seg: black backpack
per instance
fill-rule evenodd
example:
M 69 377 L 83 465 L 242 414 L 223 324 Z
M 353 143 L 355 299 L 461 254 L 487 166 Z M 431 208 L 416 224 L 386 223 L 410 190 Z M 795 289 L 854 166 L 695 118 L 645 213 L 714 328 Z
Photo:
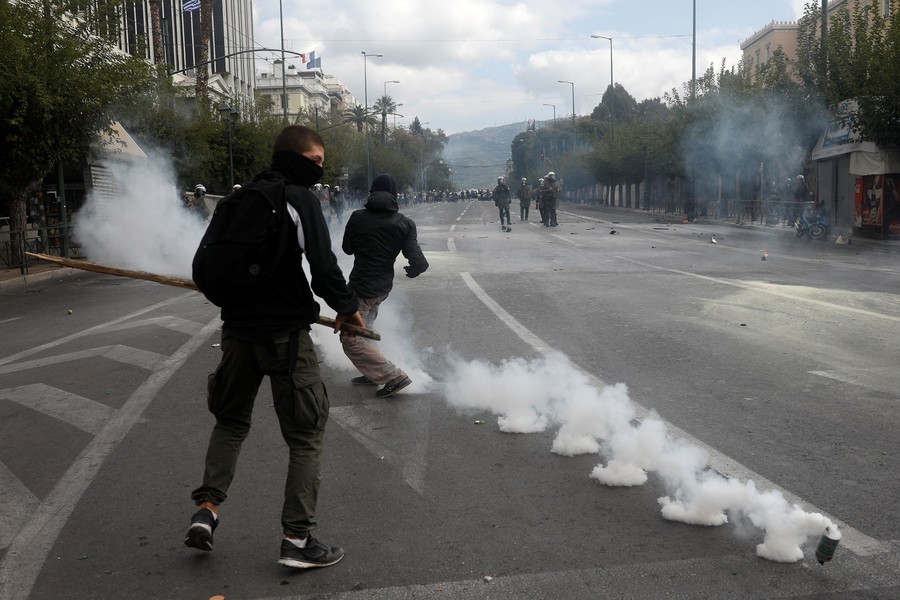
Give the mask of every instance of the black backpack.
M 258 179 L 220 200 L 193 259 L 192 274 L 193 281 L 208 300 L 220 307 L 241 305 L 251 300 L 274 280 L 276 266 L 288 245 L 290 237 L 282 233 L 281 225 L 286 216 L 284 181 L 280 179 Z

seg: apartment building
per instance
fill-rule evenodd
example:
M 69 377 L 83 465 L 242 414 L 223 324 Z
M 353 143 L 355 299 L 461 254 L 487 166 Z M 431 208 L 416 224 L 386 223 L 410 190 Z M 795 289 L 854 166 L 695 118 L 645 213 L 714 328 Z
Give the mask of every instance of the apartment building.
M 255 72 L 252 0 L 213 0 L 212 21 L 212 33 L 208 55 L 213 62 L 209 65 L 209 91 L 214 98 L 233 102 L 242 106 L 251 106 L 254 100 Z M 158 0 L 160 5 L 163 49 L 166 61 L 177 82 L 190 86 L 194 83 L 200 55 L 200 13 L 198 0 Z M 122 32 L 119 43 L 120 49 L 133 55 L 141 55 L 150 61 L 154 55 L 154 42 L 151 33 L 149 0 L 124 3 L 122 14 Z
M 275 60 L 270 70 L 259 73 L 256 80 L 257 101 L 269 113 L 278 115 L 287 114 L 288 120 L 293 122 L 300 113 L 325 115 L 332 111 L 342 111 L 355 104 L 356 100 L 345 85 L 332 75 L 326 75 L 319 69 L 299 69 L 294 65 L 289 64 L 285 74 L 280 60 Z

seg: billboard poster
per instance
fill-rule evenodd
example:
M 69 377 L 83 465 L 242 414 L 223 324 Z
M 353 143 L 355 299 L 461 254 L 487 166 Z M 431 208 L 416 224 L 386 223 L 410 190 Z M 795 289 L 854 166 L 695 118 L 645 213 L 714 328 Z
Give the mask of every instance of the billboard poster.
M 896 236 L 900 235 L 900 174 L 884 175 L 883 205 L 882 210 L 883 216 L 886 227 L 886 234 L 890 236 Z
M 861 226 L 878 226 L 882 225 L 882 207 L 884 180 L 884 175 L 865 176 L 864 194 L 861 211 Z

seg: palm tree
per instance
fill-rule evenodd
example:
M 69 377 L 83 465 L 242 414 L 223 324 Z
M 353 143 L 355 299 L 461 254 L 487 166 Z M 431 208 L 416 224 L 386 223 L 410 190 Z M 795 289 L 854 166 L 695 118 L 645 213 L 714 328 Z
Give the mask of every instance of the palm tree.
M 394 114 L 398 106 L 394 100 L 388 95 L 384 95 L 375 102 L 373 106 L 373 112 L 377 113 L 381 112 L 381 131 L 380 135 L 381 143 L 384 146 L 386 130 L 386 118 L 388 114 Z
M 377 123 L 376 118 L 370 114 L 367 114 L 367 111 L 365 107 L 359 104 L 355 104 L 354 106 L 345 110 L 343 114 L 343 117 L 346 122 L 351 122 L 356 125 L 358 133 L 362 133 L 365 125 L 371 128 L 373 126 Z
M 209 58 L 210 41 L 212 34 L 213 0 L 201 0 L 200 9 L 200 42 L 199 55 L 197 59 L 196 89 L 195 96 L 199 106 L 206 106 L 208 102 L 208 82 L 210 69 Z

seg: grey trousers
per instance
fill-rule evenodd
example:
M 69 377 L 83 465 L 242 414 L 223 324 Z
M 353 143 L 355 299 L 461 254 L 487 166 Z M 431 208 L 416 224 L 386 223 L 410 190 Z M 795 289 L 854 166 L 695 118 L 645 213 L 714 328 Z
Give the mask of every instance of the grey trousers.
M 362 337 L 346 335 L 341 332 L 340 339 L 345 354 L 359 371 L 371 381 L 378 384 L 386 384 L 406 376 L 406 373 L 381 354 L 377 347 Z M 386 294 L 375 298 L 365 299 L 359 298 L 359 313 L 364 320 L 367 328 L 372 328 L 374 322 L 377 317 L 379 306 L 389 296 Z
M 282 435 L 289 449 L 289 460 L 281 519 L 284 534 L 304 537 L 316 526 L 315 513 L 320 480 L 320 460 L 329 408 L 328 396 L 320 374 L 317 356 L 308 330 L 300 330 L 295 344 L 296 357 L 291 366 L 291 342 L 288 336 L 265 342 L 250 342 L 223 335 L 221 362 L 208 379 L 208 409 L 217 418 L 208 443 L 202 486 L 193 491 L 191 497 L 197 505 L 205 501 L 221 504 L 233 479 L 242 444 L 249 433 L 254 402 L 264 376 L 269 375 L 275 409 Z

